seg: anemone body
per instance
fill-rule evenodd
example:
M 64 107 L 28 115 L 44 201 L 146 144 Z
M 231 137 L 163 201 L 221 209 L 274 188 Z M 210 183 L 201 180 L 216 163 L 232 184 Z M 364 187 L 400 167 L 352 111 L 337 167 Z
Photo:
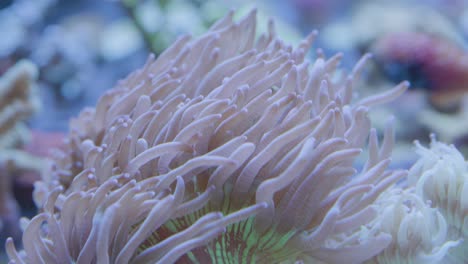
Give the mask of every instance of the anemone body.
M 468 190 L 468 164 L 461 153 L 452 145 L 445 144 L 436 140 L 434 134 L 431 139 L 430 147 L 426 148 L 417 142 L 417 151 L 421 158 L 411 167 L 409 174 L 409 183 L 415 187 L 418 195 L 427 201 L 430 201 L 431 205 L 439 210 L 446 220 L 448 227 L 448 237 L 452 240 L 460 242 L 458 246 L 451 249 L 445 261 L 448 263 L 463 263 L 468 261 L 468 257 L 467 253 L 468 243 L 465 241 L 468 236 L 468 198 L 467 194 Z
M 391 125 L 385 130 L 384 141 L 380 144 L 367 116 L 370 107 L 390 101 L 406 90 L 408 83 L 403 83 L 386 93 L 359 100 L 353 100 L 353 89 L 368 55 L 364 57 L 349 74 L 339 75 L 337 68 L 342 54 L 329 58 L 319 57 L 311 65 L 304 59 L 314 37 L 315 32 L 294 48 L 277 38 L 272 21 L 267 32 L 256 39 L 255 10 L 239 22 L 233 22 L 231 13 L 213 26 L 208 33 L 198 38 L 182 37 L 155 60 L 152 55 L 142 69 L 135 71 L 102 96 L 95 108 L 86 109 L 72 121 L 66 149 L 56 157 L 49 174 L 36 184 L 35 201 L 43 212 L 28 222 L 23 238 L 24 250 L 18 253 L 8 240 L 9 257 L 19 263 L 33 263 L 38 259 L 48 263 L 293 263 L 297 261 L 323 263 L 360 263 L 375 256 L 392 243 L 392 235 L 377 228 L 363 235 L 358 231 L 376 218 L 378 210 L 374 204 L 379 194 L 407 174 L 403 171 L 388 169 L 393 141 Z M 369 159 L 361 169 L 354 168 L 355 159 L 369 141 Z

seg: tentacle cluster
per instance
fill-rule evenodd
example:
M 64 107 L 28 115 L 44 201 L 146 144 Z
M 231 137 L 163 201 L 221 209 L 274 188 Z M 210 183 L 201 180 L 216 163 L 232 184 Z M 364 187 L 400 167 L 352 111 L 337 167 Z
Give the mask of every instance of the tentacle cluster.
M 436 140 L 435 135 L 432 135 L 430 147 L 424 147 L 418 142 L 416 142 L 417 149 L 420 159 L 414 164 L 409 173 L 409 182 L 416 190 L 416 192 L 423 200 L 431 202 L 432 206 L 437 208 L 447 221 L 448 229 L 448 237 L 453 240 L 460 241 L 459 245 L 451 250 L 444 261 L 447 263 L 460 263 L 468 261 L 467 247 L 468 227 L 468 163 L 460 152 L 452 145 L 447 145 Z
M 239 22 L 234 22 L 231 13 L 219 21 L 204 35 L 196 39 L 183 36 L 156 59 L 151 55 L 144 67 L 134 72 L 102 97 L 95 108 L 86 109 L 72 122 L 66 150 L 57 155 L 49 174 L 35 186 L 35 201 L 43 212 L 25 224 L 24 251 L 17 253 L 10 240 L 7 247 L 11 259 L 18 263 L 32 263 L 39 259 L 45 263 L 169 263 L 177 261 L 181 263 L 271 263 L 305 261 L 332 263 L 360 263 L 379 254 L 392 243 L 392 231 L 376 228 L 369 232 L 361 232 L 363 227 L 374 222 L 379 211 L 377 199 L 382 192 L 406 175 L 405 171 L 388 169 L 393 141 L 393 129 L 390 121 L 381 144 L 366 114 L 370 107 L 392 100 L 407 89 L 408 84 L 404 82 L 386 93 L 359 100 L 353 98 L 353 89 L 368 56 L 364 57 L 348 75 L 337 70 L 342 54 L 327 58 L 320 56 L 310 65 L 305 56 L 316 34 L 312 33 L 294 49 L 277 38 L 272 21 L 267 33 L 255 39 L 255 10 Z M 365 146 L 368 141 L 368 161 L 359 170 L 354 167 L 356 158 Z

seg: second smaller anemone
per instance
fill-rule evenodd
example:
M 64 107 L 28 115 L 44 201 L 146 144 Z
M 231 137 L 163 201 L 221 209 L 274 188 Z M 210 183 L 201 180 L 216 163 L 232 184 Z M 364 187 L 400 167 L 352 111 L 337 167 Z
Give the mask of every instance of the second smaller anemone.
M 465 240 L 468 236 L 468 164 L 461 153 L 452 145 L 448 145 L 437 141 L 434 135 L 432 135 L 430 147 L 426 148 L 416 141 L 417 152 L 420 156 L 419 160 L 412 167 L 409 172 L 409 181 L 410 185 L 415 186 L 416 192 L 423 200 L 432 202 L 430 203 L 439 210 L 446 220 L 448 225 L 448 238 L 454 240 Z M 448 263 L 466 263 L 468 260 L 468 242 L 465 241 L 455 248 L 450 251 L 446 261 Z
M 378 230 L 392 235 L 392 243 L 384 250 L 366 263 L 430 263 L 439 263 L 444 257 L 449 249 L 459 244 L 458 241 L 447 241 L 447 224 L 441 213 L 422 200 L 419 196 L 415 194 L 413 188 L 403 190 L 398 188 L 388 190 L 381 194 L 375 205 L 379 208 L 378 216 L 365 230 L 372 233 Z

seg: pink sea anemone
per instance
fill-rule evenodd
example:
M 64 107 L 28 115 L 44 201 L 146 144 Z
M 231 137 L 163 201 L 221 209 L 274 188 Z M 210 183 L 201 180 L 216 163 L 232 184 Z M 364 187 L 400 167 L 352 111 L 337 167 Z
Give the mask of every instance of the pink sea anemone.
M 204 35 L 198 38 L 182 37 L 156 59 L 151 55 L 143 68 L 135 71 L 102 97 L 95 108 L 87 108 L 72 122 L 65 149 L 55 157 L 51 169 L 36 186 L 34 199 L 42 212 L 30 220 L 25 220 L 24 249 L 18 252 L 9 239 L 6 249 L 13 263 L 218 263 L 293 263 L 297 261 L 333 263 L 360 263 L 377 255 L 392 243 L 392 234 L 379 229 L 362 234 L 362 227 L 375 221 L 378 211 L 375 201 L 382 192 L 406 175 L 405 171 L 388 169 L 393 141 L 391 124 L 387 128 L 381 145 L 366 115 L 370 107 L 390 101 L 406 90 L 408 84 L 404 82 L 386 93 L 358 100 L 353 99 L 355 83 L 368 56 L 364 57 L 348 75 L 337 75 L 337 68 L 342 55 L 317 59 L 310 65 L 304 58 L 315 36 L 311 34 L 295 48 L 287 45 L 276 36 L 273 21 L 269 25 L 269 32 L 255 39 L 255 10 L 239 22 L 233 22 L 231 13 L 219 21 Z M 369 141 L 369 159 L 362 169 L 356 169 L 353 164 Z

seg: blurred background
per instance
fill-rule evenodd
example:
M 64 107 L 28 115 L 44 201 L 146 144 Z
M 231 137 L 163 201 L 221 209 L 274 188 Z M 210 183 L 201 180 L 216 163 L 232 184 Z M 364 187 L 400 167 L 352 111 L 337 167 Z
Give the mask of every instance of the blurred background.
M 358 93 L 373 94 L 389 89 L 403 80 L 411 81 L 411 90 L 393 103 L 371 111 L 371 116 L 377 129 L 382 129 L 389 114 L 395 115 L 397 143 L 394 155 L 394 166 L 408 168 L 415 158 L 412 151 L 414 139 L 427 142 L 431 133 L 435 133 L 440 141 L 455 144 L 466 156 L 468 147 L 468 55 L 467 51 L 468 23 L 468 0 L 419 0 L 409 1 L 355 0 L 272 0 L 268 1 L 212 0 L 0 0 L 0 31 L 2 35 L 0 42 L 0 220 L 0 243 L 15 232 L 8 233 L 8 220 L 4 215 L 9 215 L 15 206 L 23 211 L 19 215 L 27 215 L 35 211 L 31 196 L 33 185 L 44 165 L 43 158 L 51 155 L 53 148 L 61 145 L 70 120 L 85 107 L 94 106 L 100 95 L 129 73 L 142 65 L 150 53 L 159 54 L 181 34 L 189 33 L 196 36 L 206 31 L 212 23 L 232 9 L 237 10 L 236 16 L 241 16 L 253 8 L 258 8 L 258 21 L 264 26 L 269 18 L 274 18 L 281 38 L 292 44 L 297 43 L 315 28 L 319 30 L 318 38 L 309 54 L 311 60 L 320 53 L 329 57 L 340 51 L 345 55 L 341 66 L 349 72 L 360 57 L 370 52 L 374 55 L 367 66 Z

